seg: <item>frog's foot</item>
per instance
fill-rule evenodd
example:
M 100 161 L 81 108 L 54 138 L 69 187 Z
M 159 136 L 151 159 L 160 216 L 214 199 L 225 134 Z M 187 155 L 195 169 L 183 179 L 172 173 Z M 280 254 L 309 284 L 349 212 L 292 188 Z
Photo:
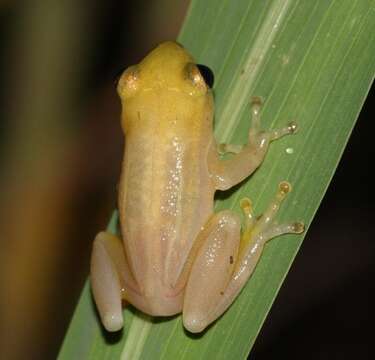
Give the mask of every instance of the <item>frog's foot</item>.
M 263 144 L 271 141 L 276 140 L 286 135 L 290 134 L 294 134 L 298 128 L 296 122 L 291 122 L 284 127 L 283 128 L 265 131 L 262 130 L 260 124 L 260 111 L 262 104 L 262 99 L 259 97 L 253 97 L 251 100 L 252 124 L 249 130 L 249 144 L 253 143 L 254 148 L 261 148 L 266 145 Z
M 255 218 L 252 210 L 251 201 L 247 198 L 243 198 L 240 203 L 240 205 L 245 217 L 244 227 L 242 233 L 239 254 L 239 259 L 246 262 L 248 265 L 252 257 L 255 252 L 261 252 L 266 242 L 273 238 L 283 234 L 292 233 L 298 234 L 304 232 L 304 224 L 300 222 L 294 222 L 279 224 L 274 220 L 282 202 L 291 190 L 291 186 L 288 182 L 284 181 L 279 184 L 276 195 L 269 205 L 265 212 L 259 217 Z M 257 262 L 255 262 L 252 268 L 254 268 Z
M 218 144 L 217 151 L 222 154 L 229 153 L 235 154 L 232 158 L 224 160 L 216 159 L 210 159 L 209 169 L 214 181 L 215 185 L 218 190 L 225 190 L 237 184 L 254 172 L 262 162 L 268 149 L 269 143 L 286 135 L 293 134 L 297 131 L 297 124 L 293 122 L 282 128 L 266 131 L 262 130 L 260 124 L 260 111 L 262 103 L 260 97 L 253 97 L 251 102 L 252 122 L 249 130 L 248 141 L 248 145 Z
M 240 223 L 236 215 L 228 211 L 224 211 L 214 215 L 197 239 L 199 241 L 203 236 L 206 240 L 199 249 L 188 280 L 183 309 L 184 325 L 190 332 L 200 332 L 223 313 L 232 303 L 251 275 L 261 255 L 264 246 L 267 241 L 277 236 L 288 233 L 300 233 L 304 231 L 304 224 L 297 222 L 278 224 L 274 219 L 282 201 L 291 189 L 290 183 L 282 182 L 274 199 L 262 216 L 255 218 L 253 214 L 250 200 L 246 198 L 241 201 L 241 207 L 246 219 L 240 236 Z
M 125 287 L 127 288 L 127 294 L 130 287 L 136 288 L 135 282 L 131 275 L 126 259 L 121 239 L 114 235 L 107 232 L 100 232 L 96 237 L 93 246 L 90 274 L 92 290 L 99 314 L 103 324 L 107 331 L 119 331 L 123 326 L 122 303 L 124 299 Z
M 94 298 L 104 327 L 109 331 L 118 331 L 123 327 L 122 304 L 122 287 L 118 270 L 114 259 L 117 251 L 121 254 L 123 251 L 120 239 L 110 233 L 104 232 L 100 232 L 96 237 L 93 246 L 91 261 L 91 282 Z

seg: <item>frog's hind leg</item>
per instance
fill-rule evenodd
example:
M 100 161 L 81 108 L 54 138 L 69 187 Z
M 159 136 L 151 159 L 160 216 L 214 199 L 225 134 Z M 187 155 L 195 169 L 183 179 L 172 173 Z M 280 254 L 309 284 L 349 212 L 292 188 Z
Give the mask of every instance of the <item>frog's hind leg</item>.
M 224 293 L 228 283 L 231 279 L 237 256 L 240 239 L 241 222 L 239 216 L 232 212 L 227 210 L 214 214 L 209 220 L 199 234 L 194 244 L 187 263 L 190 268 L 185 292 L 183 308 L 183 319 L 184 327 L 191 332 L 200 332 L 217 317 L 211 317 L 212 307 L 219 302 Z
M 292 122 L 282 128 L 265 131 L 261 129 L 260 120 L 260 111 L 262 103 L 260 97 L 253 97 L 251 103 L 252 121 L 248 137 L 248 144 L 244 145 L 224 144 L 220 144 L 217 149 L 211 149 L 208 162 L 209 170 L 217 190 L 224 190 L 228 189 L 242 181 L 256 170 L 262 162 L 267 152 L 270 142 L 280 138 L 286 135 L 295 133 L 297 129 L 296 123 Z M 230 153 L 234 154 L 231 158 L 223 160 L 219 158 L 217 151 L 222 154 L 226 153 Z
M 277 236 L 288 233 L 301 233 L 304 228 L 302 223 L 296 222 L 278 224 L 274 221 L 274 217 L 277 212 L 282 201 L 290 190 L 290 184 L 282 182 L 274 199 L 261 217 L 255 218 L 252 211 L 250 200 L 246 198 L 241 201 L 241 207 L 246 218 L 240 234 L 240 223 L 236 215 L 228 211 L 224 211 L 214 215 L 199 236 L 205 236 L 207 240 L 202 245 L 197 253 L 195 262 L 193 264 L 188 281 L 185 296 L 183 312 L 185 328 L 192 332 L 199 332 L 215 320 L 230 306 L 253 272 L 267 241 Z
M 100 317 L 105 328 L 109 331 L 119 331 L 123 326 L 122 301 L 124 299 L 125 285 L 136 287 L 134 280 L 131 275 L 126 259 L 121 239 L 111 233 L 105 232 L 100 232 L 96 237 L 93 246 L 91 261 L 90 277 L 94 299 L 98 309 Z

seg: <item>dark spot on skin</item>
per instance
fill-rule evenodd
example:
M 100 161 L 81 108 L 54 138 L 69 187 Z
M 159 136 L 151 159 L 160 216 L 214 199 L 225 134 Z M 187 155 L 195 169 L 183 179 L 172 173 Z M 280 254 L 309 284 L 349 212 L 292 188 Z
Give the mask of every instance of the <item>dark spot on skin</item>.
M 224 292 L 222 291 L 221 290 L 220 295 L 224 295 Z
M 138 110 L 137 115 L 139 122 L 141 119 L 140 113 Z
M 229 260 L 230 264 L 233 264 L 233 256 L 230 256 Z
M 242 75 L 245 73 L 245 69 L 242 69 L 240 73 Z

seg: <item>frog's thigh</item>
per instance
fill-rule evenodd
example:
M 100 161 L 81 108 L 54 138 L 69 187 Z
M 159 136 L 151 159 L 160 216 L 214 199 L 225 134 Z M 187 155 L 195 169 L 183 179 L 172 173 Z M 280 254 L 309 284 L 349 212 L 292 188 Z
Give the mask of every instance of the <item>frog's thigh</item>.
M 198 236 L 195 242 L 201 244 L 192 266 L 187 283 L 184 300 L 183 311 L 183 317 L 184 327 L 191 332 L 200 332 L 210 323 L 217 318 L 213 315 L 213 310 L 217 307 L 231 278 L 236 260 L 240 238 L 240 231 L 241 227 L 239 218 L 236 214 L 229 211 L 223 211 L 213 215 Z
M 122 304 L 123 275 L 120 275 L 126 273 L 128 269 L 126 262 L 122 243 L 120 238 L 107 232 L 100 232 L 96 237 L 93 246 L 91 261 L 91 275 L 90 273 L 93 295 L 104 327 L 109 331 L 115 331 L 119 330 L 123 327 Z

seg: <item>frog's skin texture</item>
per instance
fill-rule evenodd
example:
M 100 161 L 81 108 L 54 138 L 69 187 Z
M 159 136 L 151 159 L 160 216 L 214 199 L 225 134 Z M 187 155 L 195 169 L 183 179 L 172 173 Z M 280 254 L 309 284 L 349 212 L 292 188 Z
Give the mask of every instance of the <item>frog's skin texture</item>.
M 281 182 L 274 199 L 261 217 L 253 217 L 250 199 L 243 199 L 240 203 L 245 219 L 242 225 L 239 216 L 228 210 L 213 214 L 214 191 L 228 189 L 245 179 L 261 164 L 270 142 L 297 129 L 295 123 L 278 130 L 261 131 L 259 121 L 260 99 L 254 98 L 252 104 L 252 123 L 249 133 L 249 143 L 241 147 L 221 144 L 220 151 L 234 153 L 230 159 L 221 160 L 213 133 L 213 97 L 193 59 L 184 48 L 173 42 L 167 42 L 158 46 L 140 63 L 127 69 L 119 79 L 118 90 L 122 103 L 122 125 L 126 138 L 125 153 L 122 165 L 118 203 L 122 240 L 109 232 L 100 232 L 94 242 L 91 263 L 91 280 L 94 298 L 104 327 L 109 331 L 117 331 L 123 327 L 122 302 L 126 301 L 147 314 L 158 316 L 168 316 L 182 312 L 184 327 L 191 332 L 200 332 L 221 315 L 234 300 L 254 270 L 266 242 L 273 237 L 287 233 L 299 233 L 303 231 L 303 224 L 294 222 L 279 225 L 273 221 L 280 204 L 291 188 L 287 182 Z

